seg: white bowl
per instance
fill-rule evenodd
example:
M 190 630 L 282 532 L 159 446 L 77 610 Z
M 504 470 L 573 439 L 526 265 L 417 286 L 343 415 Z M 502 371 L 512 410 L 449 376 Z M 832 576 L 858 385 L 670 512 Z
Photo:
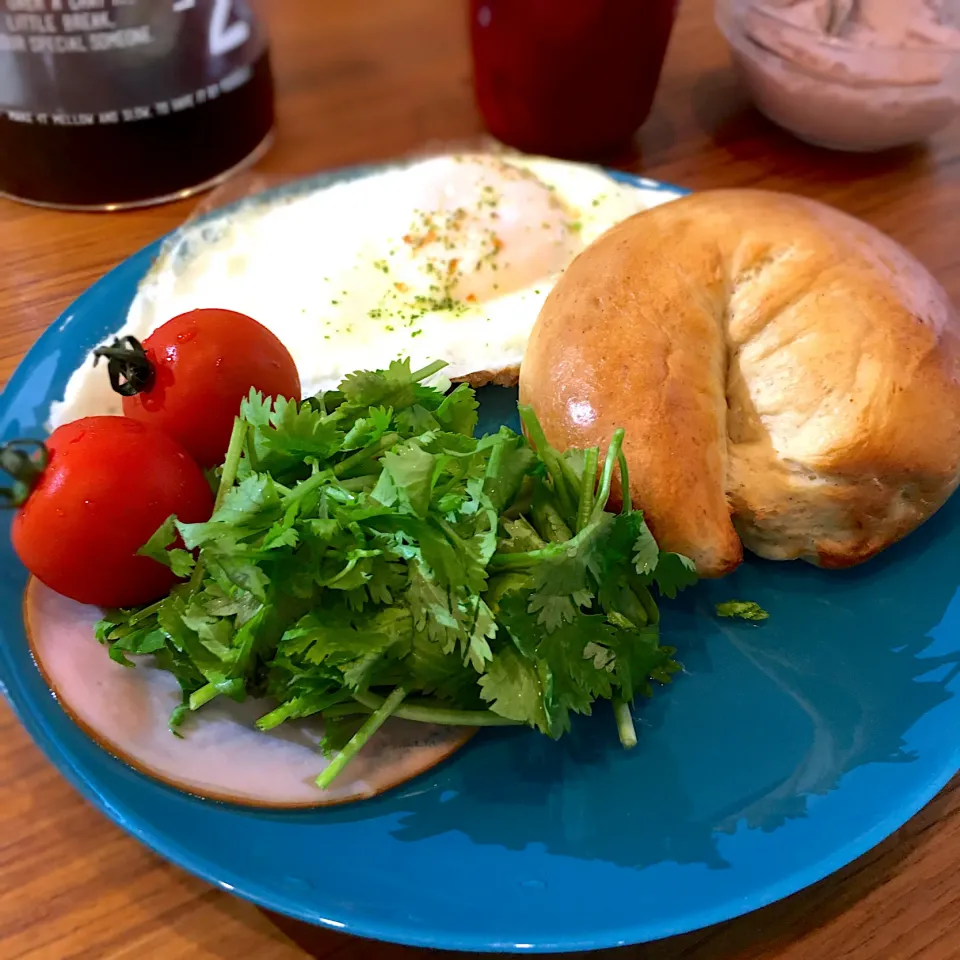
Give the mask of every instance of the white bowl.
M 800 67 L 757 43 L 744 31 L 743 18 L 752 0 L 716 0 L 716 21 L 728 42 L 736 70 L 758 110 L 805 142 L 836 150 L 872 152 L 921 141 L 941 129 L 960 114 L 960 52 L 913 47 L 873 47 L 868 50 L 855 48 L 779 21 L 777 27 L 785 43 L 817 47 L 836 57 L 839 50 L 843 54 L 832 78 Z M 921 76 L 933 69 L 942 78 L 936 83 L 884 82 L 887 77 Z M 960 21 L 960 0 L 947 0 L 946 8 L 956 21 Z

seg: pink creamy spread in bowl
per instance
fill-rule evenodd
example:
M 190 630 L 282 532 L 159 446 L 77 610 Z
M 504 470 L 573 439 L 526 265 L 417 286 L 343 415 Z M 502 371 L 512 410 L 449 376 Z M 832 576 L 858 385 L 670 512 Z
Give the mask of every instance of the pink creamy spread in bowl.
M 759 110 L 803 140 L 823 147 L 851 151 L 876 151 L 923 140 L 960 115 L 960 0 L 717 0 L 717 20 L 730 45 L 735 67 Z

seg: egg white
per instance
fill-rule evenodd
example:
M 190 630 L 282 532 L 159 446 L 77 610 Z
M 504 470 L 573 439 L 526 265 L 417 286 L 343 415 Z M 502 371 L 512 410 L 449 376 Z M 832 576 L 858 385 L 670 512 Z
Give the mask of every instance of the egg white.
M 293 354 L 306 396 L 334 386 L 354 369 L 383 367 L 394 359 L 409 357 L 416 368 L 439 358 L 449 363 L 443 374 L 453 379 L 484 371 L 493 373 L 518 368 L 537 313 L 561 273 L 577 253 L 608 229 L 633 214 L 671 199 L 673 194 L 618 183 L 598 168 L 541 158 L 476 154 L 437 157 L 312 191 L 266 200 L 257 200 L 186 226 L 173 237 L 141 284 L 119 334 L 143 338 L 172 317 L 195 308 L 218 307 L 244 312 L 272 330 Z M 93 368 L 92 354 L 70 378 L 63 399 L 51 409 L 51 427 L 83 416 L 121 413 L 120 398 L 110 390 L 104 366 Z

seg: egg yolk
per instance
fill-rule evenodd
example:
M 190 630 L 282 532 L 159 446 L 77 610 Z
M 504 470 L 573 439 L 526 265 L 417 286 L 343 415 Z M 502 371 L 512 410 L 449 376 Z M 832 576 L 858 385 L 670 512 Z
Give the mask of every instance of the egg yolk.
M 555 192 L 533 174 L 494 158 L 443 158 L 447 167 L 441 176 L 425 178 L 424 186 L 415 202 L 412 223 L 402 240 L 409 254 L 408 268 L 416 275 L 402 280 L 411 288 L 430 291 L 438 301 L 485 302 L 531 286 L 563 270 L 581 247 L 576 219 Z

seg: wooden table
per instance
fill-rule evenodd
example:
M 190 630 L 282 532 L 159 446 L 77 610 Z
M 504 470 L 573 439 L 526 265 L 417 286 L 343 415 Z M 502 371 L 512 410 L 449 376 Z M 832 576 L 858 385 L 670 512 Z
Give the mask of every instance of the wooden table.
M 0 960 L 119 960 L 143 951 L 150 960 L 352 958 L 376 957 L 410 960 L 415 951 L 367 943 L 272 918 L 201 883 L 155 857 L 83 803 L 30 742 L 5 705 L 0 704 Z M 277 145 L 257 169 L 283 177 L 400 154 L 479 135 L 483 129 L 472 102 L 464 4 L 453 0 L 286 0 L 266 5 L 272 30 L 279 113 Z M 799 144 L 754 114 L 735 84 L 706 0 L 685 0 L 653 115 L 639 135 L 631 169 L 693 188 L 762 185 L 822 198 L 887 230 L 920 257 L 960 303 L 960 122 L 927 146 L 880 157 L 833 156 Z M 960 934 L 952 925 L 960 910 L 960 791 L 956 782 L 919 816 L 876 850 L 833 878 L 768 909 L 722 926 L 621 954 L 650 960 L 907 960 L 960 958 Z M 182 222 L 193 207 L 189 202 L 117 216 L 50 213 L 0 200 L 0 382 L 4 382 L 40 332 L 88 284 L 135 250 Z

